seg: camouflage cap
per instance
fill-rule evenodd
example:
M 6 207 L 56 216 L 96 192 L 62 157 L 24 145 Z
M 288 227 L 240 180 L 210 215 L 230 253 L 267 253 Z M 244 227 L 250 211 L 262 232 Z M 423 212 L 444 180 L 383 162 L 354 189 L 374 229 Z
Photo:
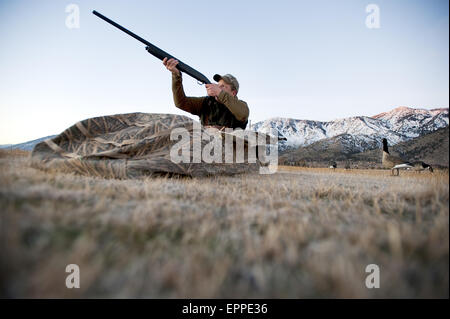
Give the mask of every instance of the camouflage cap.
M 234 76 L 230 74 L 226 74 L 222 76 L 218 74 L 215 74 L 213 78 L 216 82 L 220 82 L 218 81 L 222 80 L 228 84 L 231 85 L 232 90 L 236 90 L 237 93 L 239 89 L 239 84 L 237 80 Z

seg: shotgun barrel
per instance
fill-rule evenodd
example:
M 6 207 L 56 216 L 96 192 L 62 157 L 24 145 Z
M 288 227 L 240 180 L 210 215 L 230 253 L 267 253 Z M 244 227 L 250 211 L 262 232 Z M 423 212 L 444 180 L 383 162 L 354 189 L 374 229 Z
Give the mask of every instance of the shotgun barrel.
M 199 81 L 205 84 L 209 84 L 211 83 L 207 77 L 193 68 L 166 52 L 144 39 L 132 32 L 113 21 L 105 16 L 94 10 L 92 13 L 107 22 L 141 42 L 146 45 L 146 50 L 154 56 L 161 60 L 167 57 L 168 59 L 172 58 L 179 61 L 177 67 L 180 71 L 185 73 L 189 75 Z

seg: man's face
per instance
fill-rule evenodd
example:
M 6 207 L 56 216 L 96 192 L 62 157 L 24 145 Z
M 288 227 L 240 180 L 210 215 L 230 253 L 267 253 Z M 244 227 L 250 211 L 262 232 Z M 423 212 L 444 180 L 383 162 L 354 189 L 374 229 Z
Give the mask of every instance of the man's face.
M 221 80 L 223 79 L 219 80 L 218 85 L 222 90 L 232 95 L 232 96 L 236 96 L 237 93 L 234 89 L 233 91 L 231 85 L 227 83 L 223 80 Z

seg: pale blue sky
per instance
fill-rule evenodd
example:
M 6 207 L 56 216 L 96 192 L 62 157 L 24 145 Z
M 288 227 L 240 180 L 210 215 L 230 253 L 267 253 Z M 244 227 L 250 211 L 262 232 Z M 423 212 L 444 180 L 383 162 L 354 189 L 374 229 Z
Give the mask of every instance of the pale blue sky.
M 237 77 L 241 86 L 238 96 L 249 104 L 252 123 L 275 116 L 317 120 L 328 120 L 357 115 L 373 115 L 400 106 L 431 108 L 449 106 L 449 42 L 448 0 L 405 0 L 365 1 L 356 0 L 260 1 L 135 1 L 92 0 L 88 1 L 24 0 L 0 1 L 0 144 L 15 143 L 59 133 L 76 122 L 94 116 L 133 112 L 146 112 L 188 114 L 173 106 L 170 75 L 159 60 L 148 54 L 142 44 L 93 15 L 91 11 L 96 10 L 177 57 L 212 79 L 214 73 L 231 73 Z M 67 29 L 65 22 L 67 15 L 65 8 L 72 2 L 80 7 L 80 29 Z M 381 29 L 366 28 L 366 6 L 371 3 L 379 5 Z M 205 88 L 185 74 L 184 82 L 187 95 L 196 96 L 206 95 Z

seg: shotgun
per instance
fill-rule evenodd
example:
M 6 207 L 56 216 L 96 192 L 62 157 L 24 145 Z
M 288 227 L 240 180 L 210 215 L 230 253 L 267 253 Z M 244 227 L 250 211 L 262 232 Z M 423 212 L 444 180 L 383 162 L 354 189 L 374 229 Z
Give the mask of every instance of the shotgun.
M 161 60 L 167 57 L 168 59 L 172 58 L 179 61 L 178 65 L 176 66 L 180 71 L 185 73 L 196 79 L 198 81 L 205 84 L 209 84 L 211 83 L 208 78 L 204 75 L 178 59 L 157 47 L 151 43 L 142 38 L 125 28 L 103 15 L 98 12 L 94 10 L 92 13 L 107 22 L 124 32 L 146 45 L 146 50 L 151 54 L 157 58 Z

